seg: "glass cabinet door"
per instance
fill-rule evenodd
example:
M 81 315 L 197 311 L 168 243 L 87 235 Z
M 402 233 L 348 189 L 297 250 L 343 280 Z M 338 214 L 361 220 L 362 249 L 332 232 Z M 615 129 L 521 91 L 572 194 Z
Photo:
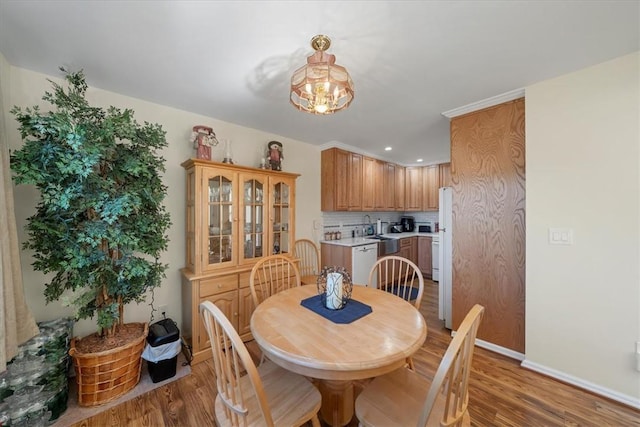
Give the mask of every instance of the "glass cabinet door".
M 214 267 L 226 263 L 232 262 L 234 252 L 233 241 L 234 229 L 233 225 L 234 213 L 234 200 L 235 194 L 233 176 L 217 175 L 207 177 L 208 200 L 207 241 L 208 265 Z
M 290 183 L 286 181 L 277 181 L 272 184 L 271 191 L 271 204 L 272 208 L 271 215 L 272 231 L 271 254 L 286 254 L 291 252 L 293 243 L 290 228 L 292 225 L 293 206 L 291 205 L 292 187 Z
M 240 220 L 242 229 L 240 232 L 242 245 L 240 257 L 241 262 L 254 262 L 256 259 L 269 254 L 264 251 L 266 243 L 266 235 L 267 231 L 265 227 L 266 209 L 266 177 L 246 174 L 241 174 L 240 178 L 242 197 Z

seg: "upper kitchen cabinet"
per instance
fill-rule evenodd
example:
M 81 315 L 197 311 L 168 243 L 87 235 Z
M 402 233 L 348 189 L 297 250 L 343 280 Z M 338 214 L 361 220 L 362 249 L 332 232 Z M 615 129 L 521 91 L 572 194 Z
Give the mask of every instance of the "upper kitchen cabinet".
M 444 164 L 439 164 L 439 187 L 447 187 L 451 186 L 451 163 L 442 163 Z
M 423 197 L 422 190 L 422 167 L 405 167 L 405 211 L 423 211 L 423 206 L 422 201 Z
M 423 210 L 427 211 L 438 210 L 439 202 L 439 165 L 431 165 L 429 166 L 423 167 L 422 172 L 423 203 Z
M 382 209 L 388 211 L 392 211 L 396 210 L 396 204 L 395 206 L 396 198 L 395 194 L 396 188 L 396 182 L 397 170 L 398 166 L 392 163 L 383 163 L 383 191 L 379 193 L 383 196 L 383 204 Z
M 359 154 L 350 152 L 336 148 L 333 148 L 322 151 L 321 156 L 321 211 L 346 211 L 351 210 L 358 211 L 362 211 L 363 181 L 363 156 Z
M 388 177 L 386 173 L 387 169 L 386 170 L 387 163 L 380 160 L 375 160 L 374 171 L 374 210 L 379 211 L 383 211 L 387 209 L 388 205 L 390 205 L 389 201 L 390 195 L 383 189 L 386 189 L 388 185 L 387 181 Z
M 365 157 L 363 159 L 363 175 L 362 180 L 363 184 L 362 189 L 362 211 L 372 211 L 376 209 L 376 193 L 379 193 L 373 184 L 378 180 L 380 175 L 377 174 L 376 163 L 376 159 Z
M 321 152 L 321 209 L 326 212 L 339 211 L 402 211 L 421 211 L 438 210 L 438 188 L 449 183 L 449 164 L 435 165 L 424 167 L 406 167 L 337 148 L 331 148 Z
M 394 190 L 395 188 L 394 197 L 394 210 L 399 211 L 405 211 L 405 167 L 399 165 L 395 165 L 395 177 Z
M 348 178 L 348 171 L 350 164 L 350 153 L 336 148 L 325 150 L 321 152 L 321 211 L 348 211 L 348 190 L 347 186 Z

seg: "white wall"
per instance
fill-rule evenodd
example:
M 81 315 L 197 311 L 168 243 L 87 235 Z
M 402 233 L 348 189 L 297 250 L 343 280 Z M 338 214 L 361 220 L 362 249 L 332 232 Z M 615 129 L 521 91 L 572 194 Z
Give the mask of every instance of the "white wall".
M 635 343 L 640 340 L 640 140 L 639 129 L 640 105 L 639 68 L 640 54 L 636 53 L 569 74 L 526 87 L 526 195 L 527 199 L 526 244 L 526 359 L 523 366 L 558 375 L 570 381 L 640 408 L 640 372 L 635 370 Z M 573 228 L 574 245 L 549 245 L 547 232 L 550 227 Z
M 296 192 L 296 238 L 313 238 L 313 219 L 321 222 L 320 201 L 320 150 L 313 145 L 187 112 L 89 87 L 88 98 L 92 104 L 134 109 L 137 122 L 147 121 L 161 124 L 167 133 L 168 146 L 163 152 L 166 163 L 165 183 L 168 187 L 168 194 L 165 204 L 171 216 L 172 226 L 168 233 L 170 241 L 167 251 L 161 261 L 169 265 L 163 285 L 155 291 L 155 305 L 168 305 L 168 316 L 180 323 L 181 316 L 180 279 L 179 271 L 185 265 L 185 177 L 184 170 L 179 164 L 196 154 L 188 140 L 194 124 L 212 126 L 218 137 L 231 139 L 234 164 L 257 167 L 269 140 L 278 140 L 284 144 L 283 170 L 301 174 L 297 181 Z M 61 84 L 60 76 L 53 77 L 14 67 L 2 67 L 3 83 L 5 69 L 10 69 L 11 87 L 5 105 L 17 105 L 23 107 L 46 104 L 41 98 L 45 90 L 51 90 L 47 77 Z M 72 313 L 71 309 L 63 307 L 59 301 L 46 305 L 43 294 L 46 278 L 43 274 L 33 271 L 31 264 L 33 260 L 30 253 L 23 252 L 22 265 L 26 298 L 37 321 L 47 320 Z M 34 188 L 22 185 L 14 191 L 17 223 L 21 243 L 25 238 L 24 229 L 26 218 L 34 213 L 38 195 Z M 137 305 L 131 304 L 125 310 L 125 321 L 148 321 L 152 309 L 145 304 Z M 14 117 L 6 111 L 6 119 L 10 149 L 19 148 L 22 144 Z M 78 337 L 96 331 L 95 321 L 85 320 L 77 323 L 73 331 Z M 213 148 L 213 159 L 219 161 L 223 159 L 223 146 Z M 91 83 L 91 76 L 87 76 L 87 82 Z

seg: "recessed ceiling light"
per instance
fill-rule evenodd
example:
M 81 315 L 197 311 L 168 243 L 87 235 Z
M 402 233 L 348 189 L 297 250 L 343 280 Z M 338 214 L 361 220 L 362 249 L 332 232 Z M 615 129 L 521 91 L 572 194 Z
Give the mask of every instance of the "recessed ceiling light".
M 389 147 L 385 147 L 385 151 L 391 151 L 392 149 L 392 147 L 388 146 Z
M 421 158 L 417 159 L 417 162 L 423 162 L 423 160 L 424 159 Z

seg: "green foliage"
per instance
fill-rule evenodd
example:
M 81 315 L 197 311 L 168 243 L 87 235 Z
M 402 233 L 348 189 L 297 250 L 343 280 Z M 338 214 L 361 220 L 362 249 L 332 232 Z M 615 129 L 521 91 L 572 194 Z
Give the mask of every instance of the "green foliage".
M 52 112 L 41 113 L 38 106 L 22 109 L 15 106 L 11 111 L 19 123 L 24 145 L 10 157 L 15 183 L 35 185 L 41 196 L 35 213 L 27 222 L 28 239 L 23 247 L 35 251 L 34 268 L 45 273 L 56 273 L 50 283 L 46 284 L 45 295 L 47 302 L 61 298 L 66 291 L 72 291 L 78 318 L 89 318 L 97 314 L 98 325 L 102 332 L 114 331 L 114 326 L 121 323 L 120 312 L 123 304 L 143 301 L 146 291 L 160 285 L 167 267 L 157 262 L 162 251 L 167 250 L 168 238 L 165 234 L 170 224 L 170 218 L 163 205 L 167 190 L 161 179 L 165 160 L 156 153 L 167 145 L 164 132 L 160 125 L 147 123 L 140 125 L 134 120 L 133 111 L 126 109 L 91 107 L 85 97 L 87 86 L 83 72 L 70 73 L 62 69 L 66 74 L 67 88 L 52 82 L 53 92 L 45 92 L 43 99 L 54 107 Z

